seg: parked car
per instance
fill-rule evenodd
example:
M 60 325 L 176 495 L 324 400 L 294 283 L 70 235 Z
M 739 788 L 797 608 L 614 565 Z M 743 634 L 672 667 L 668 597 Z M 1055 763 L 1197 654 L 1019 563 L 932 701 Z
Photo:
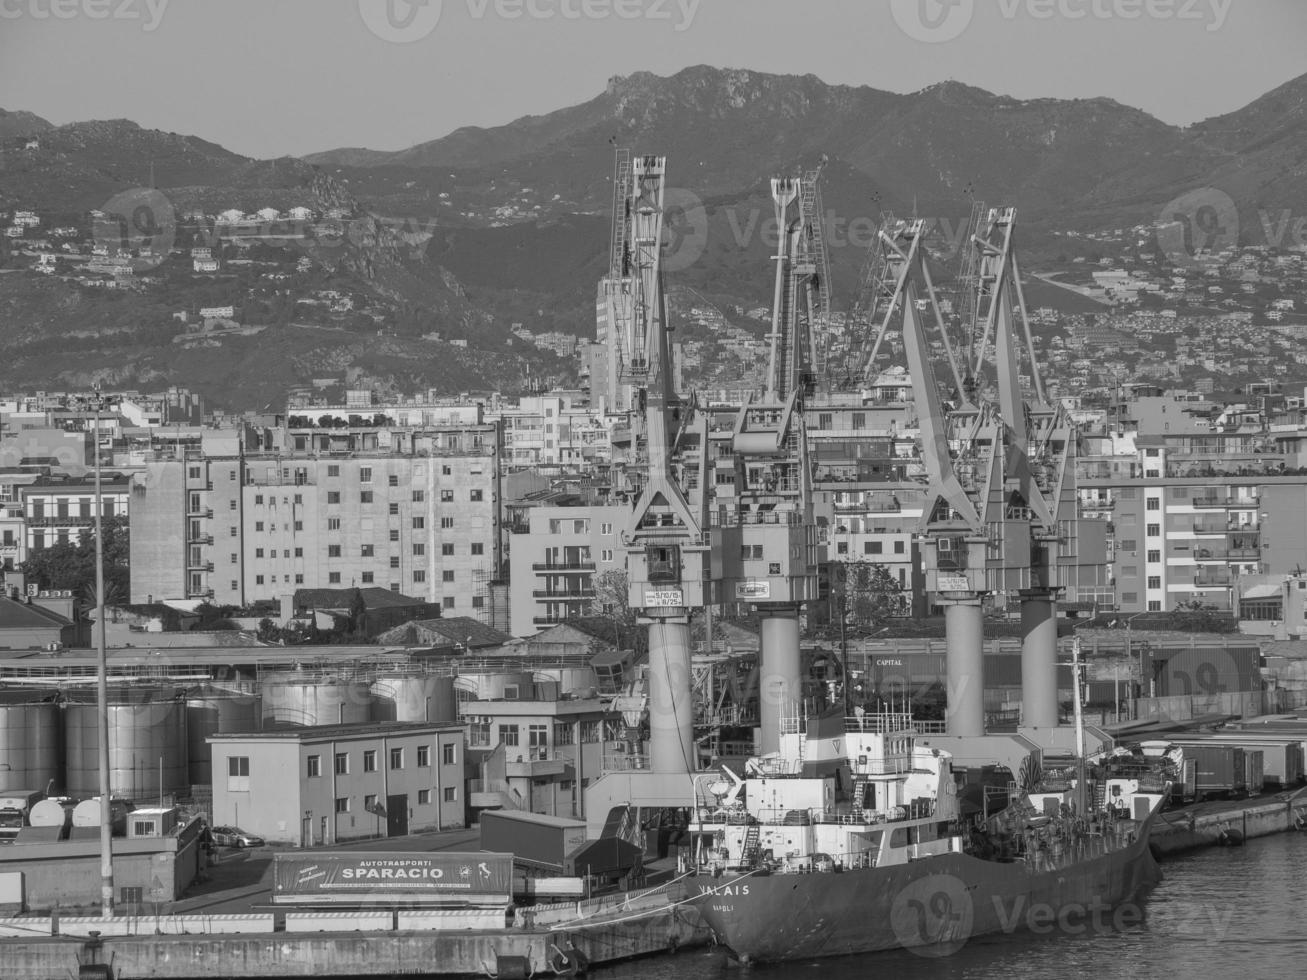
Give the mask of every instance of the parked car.
M 219 826 L 211 828 L 214 842 L 220 846 L 228 846 L 237 848 L 250 847 L 262 847 L 265 842 L 262 838 L 244 831 L 238 827 L 228 826 Z

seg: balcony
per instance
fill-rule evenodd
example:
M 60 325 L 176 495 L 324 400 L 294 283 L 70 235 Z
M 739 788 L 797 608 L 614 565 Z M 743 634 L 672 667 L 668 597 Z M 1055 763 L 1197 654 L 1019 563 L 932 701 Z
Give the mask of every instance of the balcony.
M 596 568 L 595 561 L 569 560 L 556 563 L 545 562 L 541 563 L 533 563 L 531 567 L 534 572 L 546 573 L 571 574 L 575 573 L 594 572 Z
M 206 545 L 211 546 L 214 541 L 212 535 L 205 534 L 188 538 L 187 543 L 192 544 Z
M 1199 587 L 1226 587 L 1231 585 L 1234 577 L 1228 568 L 1220 567 L 1204 567 L 1194 576 L 1194 586 Z
M 579 601 L 587 601 L 592 600 L 597 596 L 593 588 L 581 590 L 564 592 L 549 590 L 533 590 L 532 597 L 536 599 L 564 601 L 574 600 Z
M 537 748 L 526 750 L 520 750 L 513 747 L 506 747 L 505 769 L 507 778 L 519 777 L 532 779 L 565 776 L 570 764 L 562 758 L 551 757 L 547 749 Z
M 31 527 L 88 527 L 94 525 L 94 516 L 43 516 L 29 518 L 26 523 Z
M 1192 528 L 1194 534 L 1201 535 L 1225 535 L 1229 529 L 1228 521 L 1223 520 L 1203 519 L 1195 522 Z

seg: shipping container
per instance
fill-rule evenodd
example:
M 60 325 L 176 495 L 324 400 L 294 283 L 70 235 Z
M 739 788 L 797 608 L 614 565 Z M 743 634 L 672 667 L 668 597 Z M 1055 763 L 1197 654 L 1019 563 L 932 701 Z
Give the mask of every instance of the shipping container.
M 1250 796 L 1257 795 L 1263 792 L 1264 786 L 1264 775 L 1263 750 L 1243 747 L 1246 771 L 1246 793 Z
M 1295 788 L 1301 784 L 1304 772 L 1303 749 L 1301 741 L 1250 734 L 1244 731 L 1223 731 L 1209 736 L 1192 736 L 1186 741 L 1233 745 L 1251 749 L 1260 749 L 1263 755 L 1263 773 L 1265 785 L 1279 789 Z
M 1192 743 L 1183 746 L 1184 756 L 1195 760 L 1195 799 L 1200 800 L 1216 797 L 1234 797 L 1246 794 L 1247 774 L 1243 748 L 1206 743 Z
M 479 815 L 482 850 L 512 853 L 516 864 L 541 870 L 562 873 L 566 867 L 568 855 L 583 845 L 586 839 L 586 825 L 584 821 L 520 811 L 500 810 L 484 810 Z

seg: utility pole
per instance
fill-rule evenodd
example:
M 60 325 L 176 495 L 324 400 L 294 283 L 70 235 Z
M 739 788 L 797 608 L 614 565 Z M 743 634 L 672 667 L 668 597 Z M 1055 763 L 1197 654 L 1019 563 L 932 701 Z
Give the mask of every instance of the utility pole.
M 93 387 L 90 405 L 94 412 L 93 452 L 94 456 L 94 514 L 97 656 L 97 711 L 100 805 L 101 917 L 107 920 L 114 917 L 110 766 L 108 713 L 107 660 L 105 633 L 103 531 L 102 513 L 103 509 L 99 439 L 100 416 L 105 403 L 97 382 Z

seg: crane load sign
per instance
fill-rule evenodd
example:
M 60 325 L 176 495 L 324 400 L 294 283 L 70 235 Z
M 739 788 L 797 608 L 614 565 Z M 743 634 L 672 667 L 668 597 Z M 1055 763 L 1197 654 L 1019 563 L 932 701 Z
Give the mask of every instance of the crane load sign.
M 663 589 L 659 590 L 645 590 L 643 607 L 648 608 L 657 608 L 680 607 L 685 605 L 683 591 L 679 589 Z
M 735 599 L 740 600 L 764 600 L 770 598 L 770 583 L 766 581 L 747 581 L 745 582 L 737 582 L 735 586 Z
M 943 592 L 952 591 L 956 591 L 961 592 L 970 591 L 971 587 L 966 576 L 948 575 L 937 575 L 937 591 Z

